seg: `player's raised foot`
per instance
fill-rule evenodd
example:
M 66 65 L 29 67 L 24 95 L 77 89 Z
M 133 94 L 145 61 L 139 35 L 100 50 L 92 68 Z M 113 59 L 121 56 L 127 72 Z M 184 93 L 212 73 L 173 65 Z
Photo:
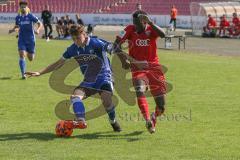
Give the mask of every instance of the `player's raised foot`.
M 112 127 L 114 132 L 121 132 L 122 130 L 119 123 L 115 120 L 114 122 L 110 122 L 110 123 Z
M 150 134 L 151 132 L 151 134 L 154 133 L 155 133 L 155 128 L 152 121 L 151 120 L 147 120 L 146 123 L 146 127 Z
M 73 121 L 73 126 L 74 130 L 75 128 L 79 129 L 83 129 L 87 128 L 87 123 L 83 120 L 79 121 Z

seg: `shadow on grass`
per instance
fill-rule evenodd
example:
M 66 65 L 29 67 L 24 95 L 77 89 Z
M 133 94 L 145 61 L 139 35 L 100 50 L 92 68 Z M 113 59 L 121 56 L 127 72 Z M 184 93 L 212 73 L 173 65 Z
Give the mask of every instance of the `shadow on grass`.
M 72 138 L 89 139 L 106 139 L 119 140 L 123 139 L 121 140 L 127 140 L 129 142 L 137 141 L 141 139 L 141 138 L 137 137 L 143 133 L 143 131 L 136 131 L 131 133 L 125 134 L 121 134 L 110 132 L 102 132 L 90 133 L 77 135 L 72 137 Z
M 54 139 L 57 138 L 55 134 L 51 133 L 20 133 L 18 134 L 0 134 L 0 141 L 6 141 L 15 140 L 19 140 L 34 139 L 42 141 L 49 141 Z
M 0 77 L 0 80 L 11 80 L 13 78 L 11 77 Z
M 138 136 L 144 132 L 142 131 L 135 131 L 135 132 L 127 134 L 121 134 L 110 132 L 100 132 L 84 134 L 80 135 L 72 136 L 68 138 L 61 138 L 64 139 L 70 139 L 77 138 L 93 140 L 94 139 L 108 139 L 117 140 L 121 139 L 126 140 L 129 142 L 137 141 L 141 139 L 133 136 Z M 57 137 L 55 134 L 51 133 L 20 133 L 18 134 L 0 134 L 0 141 L 4 141 L 19 140 L 23 140 L 32 139 L 42 141 L 50 141 L 55 139 L 59 139 L 62 137 Z

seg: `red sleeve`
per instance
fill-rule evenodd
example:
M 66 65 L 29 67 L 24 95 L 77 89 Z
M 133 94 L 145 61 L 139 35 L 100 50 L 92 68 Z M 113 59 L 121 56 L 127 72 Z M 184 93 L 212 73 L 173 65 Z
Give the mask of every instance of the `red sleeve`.
M 159 37 L 158 33 L 150 26 L 149 27 L 151 32 L 150 37 L 150 38 L 155 39 Z
M 131 25 L 127 26 L 123 31 L 122 30 L 118 36 L 117 34 L 117 39 L 121 41 L 121 43 L 122 43 L 128 39 L 130 39 L 131 34 L 133 30 L 134 26 Z

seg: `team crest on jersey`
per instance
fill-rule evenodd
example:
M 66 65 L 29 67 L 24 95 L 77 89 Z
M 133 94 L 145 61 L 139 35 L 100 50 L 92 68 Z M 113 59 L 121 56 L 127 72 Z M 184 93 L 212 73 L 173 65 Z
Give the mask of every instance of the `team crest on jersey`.
M 150 36 L 151 32 L 150 30 L 149 30 L 144 33 L 148 36 Z
M 126 31 L 124 30 L 120 32 L 119 37 L 123 38 L 126 33 Z
M 90 55 L 91 54 L 94 54 L 94 50 L 89 50 Z

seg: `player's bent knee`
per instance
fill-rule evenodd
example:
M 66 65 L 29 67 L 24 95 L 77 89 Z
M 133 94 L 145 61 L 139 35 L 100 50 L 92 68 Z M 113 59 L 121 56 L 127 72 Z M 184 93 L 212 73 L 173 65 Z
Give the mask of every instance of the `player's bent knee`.
M 23 51 L 19 51 L 19 57 L 21 58 L 25 58 L 25 52 Z
M 80 99 L 83 99 L 85 97 L 85 93 L 82 89 L 76 88 L 70 98 L 72 99 L 73 98 L 80 97 Z
M 103 91 L 101 94 L 101 98 L 103 106 L 106 108 L 112 107 L 113 106 L 112 99 L 112 93 L 111 93 L 107 91 Z
M 29 61 L 33 61 L 34 59 L 34 54 L 29 54 L 27 55 L 29 60 Z
M 140 86 L 136 86 L 135 89 L 137 97 L 139 97 L 144 96 L 144 94 L 146 91 L 146 86 L 144 85 L 138 85 Z
M 79 99 L 82 100 L 83 98 L 83 96 L 77 95 L 71 95 L 70 98 L 71 100 L 75 99 Z

